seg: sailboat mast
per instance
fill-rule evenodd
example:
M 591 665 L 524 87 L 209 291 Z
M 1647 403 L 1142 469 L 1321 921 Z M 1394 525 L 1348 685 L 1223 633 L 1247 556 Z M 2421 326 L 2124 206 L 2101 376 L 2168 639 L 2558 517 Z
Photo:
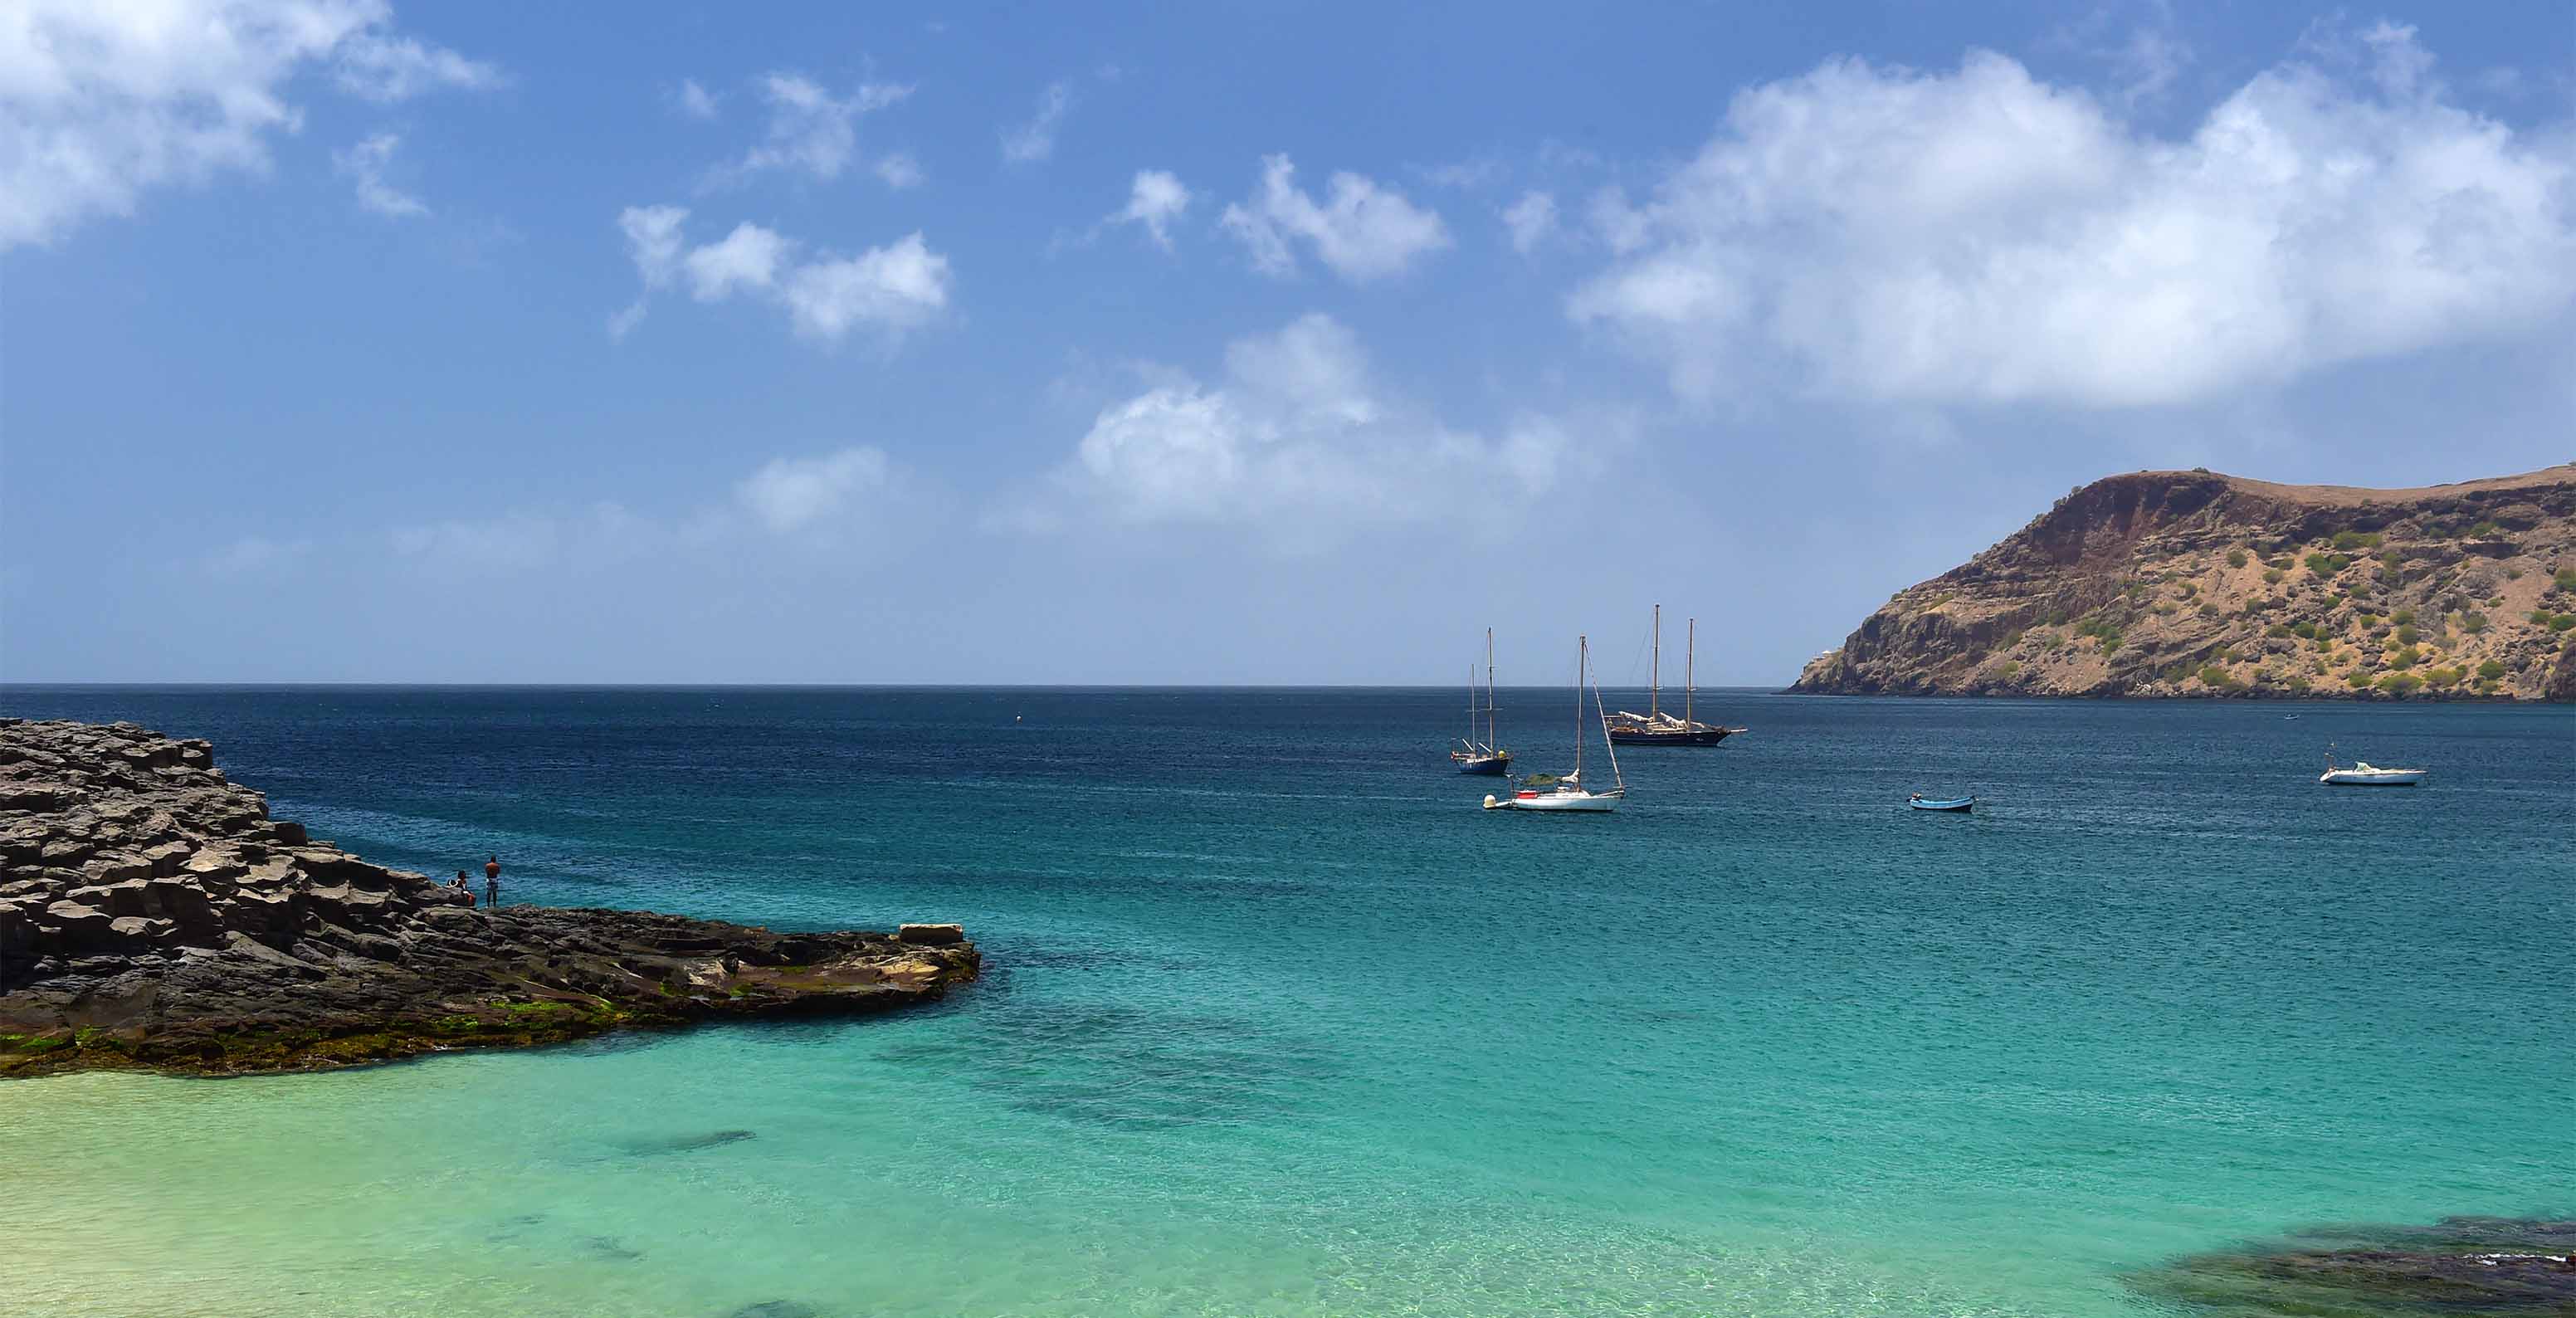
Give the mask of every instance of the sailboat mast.
M 1576 717 L 1574 727 L 1576 733 L 1575 750 L 1575 775 L 1578 780 L 1581 772 L 1584 736 L 1582 711 L 1586 669 L 1588 665 L 1588 636 L 1579 634 L 1579 651 L 1577 683 Z
M 1659 603 L 1654 605 L 1652 656 L 1650 663 L 1650 721 L 1659 711 L 1660 610 Z
M 1493 655 L 1493 631 L 1488 627 L 1488 689 L 1487 704 L 1488 724 L 1488 750 L 1494 749 L 1496 742 L 1494 672 Z
M 1688 619 L 1686 635 L 1685 724 L 1695 728 L 1693 721 L 1693 697 L 1695 690 L 1695 617 Z

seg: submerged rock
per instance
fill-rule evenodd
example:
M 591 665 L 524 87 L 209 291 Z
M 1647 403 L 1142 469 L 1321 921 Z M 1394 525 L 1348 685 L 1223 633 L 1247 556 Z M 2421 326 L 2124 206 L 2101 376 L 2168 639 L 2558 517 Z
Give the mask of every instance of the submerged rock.
M 645 912 L 517 906 L 477 910 L 469 892 L 362 860 L 267 815 L 266 799 L 213 769 L 211 747 L 134 727 L 0 719 L 0 1078 L 104 1067 L 210 1074 L 325 1068 L 452 1048 L 542 1044 L 618 1029 L 724 1018 L 869 1012 L 931 999 L 977 974 L 981 956 L 956 925 L 905 926 L 943 931 L 929 940 L 868 932 L 794 933 Z M 717 1143 L 749 1132 L 716 1132 Z
M 2272 1246 L 2193 1255 L 2129 1278 L 2133 1291 L 2188 1313 L 2217 1316 L 2300 1314 L 2331 1318 L 2440 1314 L 2463 1318 L 2516 1318 L 2576 1314 L 2576 1221 L 2454 1216 L 2428 1226 L 2336 1227 L 2311 1230 Z

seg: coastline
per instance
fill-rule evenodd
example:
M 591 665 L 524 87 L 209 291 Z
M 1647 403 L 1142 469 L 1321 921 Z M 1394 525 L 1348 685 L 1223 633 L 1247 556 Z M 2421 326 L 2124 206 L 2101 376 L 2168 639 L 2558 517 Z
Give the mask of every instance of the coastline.
M 958 925 L 904 925 L 895 932 L 778 933 L 761 927 L 637 911 L 519 904 L 492 909 L 424 875 L 371 864 L 268 814 L 265 797 L 226 779 L 206 742 L 173 740 L 137 726 L 0 719 L 0 1035 L 0 1079 L 99 1069 L 144 1069 L 179 1075 L 237 1075 L 336 1068 L 454 1050 L 543 1046 L 625 1029 L 671 1029 L 705 1021 L 871 1014 L 935 999 L 980 973 L 981 954 Z

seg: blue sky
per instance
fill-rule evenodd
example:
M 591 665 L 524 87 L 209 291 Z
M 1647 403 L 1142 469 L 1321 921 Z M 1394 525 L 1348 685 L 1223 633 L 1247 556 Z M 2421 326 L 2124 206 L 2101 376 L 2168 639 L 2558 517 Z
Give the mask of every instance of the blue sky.
M 2229 5 L 1650 6 L 1579 16 L 1541 6 L 631 7 L 610 24 L 564 6 L 173 0 L 146 6 L 35 0 L 0 25 L 0 680 L 1444 683 L 1498 629 L 1506 681 L 1564 681 L 1575 631 L 1600 638 L 1610 682 L 1629 680 L 1650 604 L 1699 619 L 1705 681 L 1779 684 L 1894 590 L 1955 565 L 2083 482 L 2114 471 L 2199 465 L 2277 480 L 2406 486 L 2528 469 L 2576 457 L 2576 20 L 2562 3 L 2378 12 Z

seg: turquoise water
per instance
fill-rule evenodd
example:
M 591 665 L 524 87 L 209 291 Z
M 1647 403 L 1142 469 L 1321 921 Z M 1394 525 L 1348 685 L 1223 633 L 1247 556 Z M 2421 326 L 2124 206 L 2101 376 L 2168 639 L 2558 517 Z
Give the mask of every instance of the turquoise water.
M 1716 749 L 1629 752 L 1630 806 L 1614 817 L 1488 815 L 1440 757 L 1455 695 L 1412 691 L 158 691 L 10 689 L 6 713 L 121 718 L 216 740 L 221 764 L 316 832 L 379 860 L 445 873 L 501 851 L 511 899 L 669 908 L 800 927 L 960 918 L 988 950 L 988 979 L 939 1007 L 888 1021 L 718 1029 L 331 1074 L 214 1082 L 95 1075 L 0 1085 L 0 1288 L 17 1312 L 49 1314 L 834 1315 L 2143 1315 L 2120 1277 L 2165 1258 L 2318 1223 L 2576 1212 L 2575 712 L 2564 708 L 1808 700 L 1726 693 L 1718 710 L 1755 730 Z M 1505 693 L 1506 737 L 1530 768 L 1562 768 L 1563 693 Z M 2423 790 L 2327 790 L 2313 781 L 2327 739 L 2347 755 L 2436 768 Z M 1917 816 L 1896 807 L 1910 790 L 1979 792 L 1979 815 Z

